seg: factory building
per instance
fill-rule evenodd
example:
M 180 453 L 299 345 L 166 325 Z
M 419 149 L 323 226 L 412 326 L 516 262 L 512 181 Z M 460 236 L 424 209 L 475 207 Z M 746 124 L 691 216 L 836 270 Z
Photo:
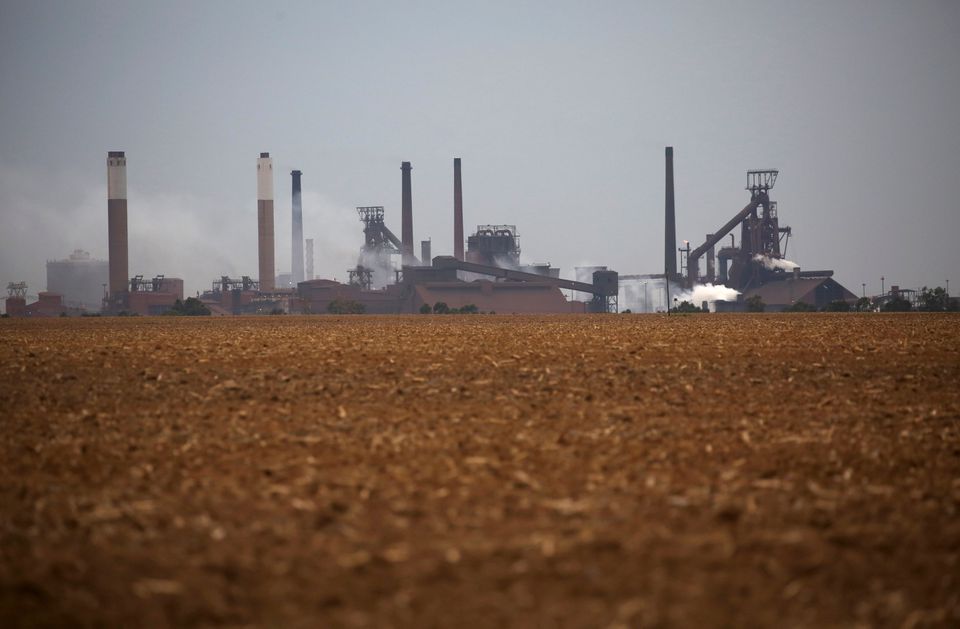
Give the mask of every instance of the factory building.
M 348 270 L 349 282 L 345 284 L 320 279 L 298 283 L 296 298 L 290 302 L 293 311 L 325 313 L 334 301 L 358 303 L 366 313 L 414 313 L 440 302 L 452 308 L 475 305 L 478 310 L 508 313 L 562 313 L 591 311 L 602 312 L 616 309 L 617 291 L 616 272 L 606 270 L 582 283 L 560 279 L 559 270 L 547 264 L 522 265 L 516 227 L 512 225 L 480 225 L 467 242 L 467 251 L 463 251 L 463 229 L 461 160 L 454 159 L 454 256 L 432 256 L 430 240 L 421 241 L 421 261 L 412 255 L 413 237 L 411 162 L 401 163 L 401 239 L 386 226 L 384 206 L 363 206 L 356 209 L 363 226 L 363 243 L 356 267 Z M 568 301 L 560 289 L 575 289 L 588 298 L 583 301 Z M 399 256 L 399 267 L 394 261 Z
M 74 316 L 82 314 L 82 309 L 68 306 L 64 304 L 63 297 L 59 294 L 47 291 L 40 292 L 37 301 L 28 303 L 26 294 L 27 286 L 23 281 L 18 283 L 9 283 L 7 287 L 8 295 L 5 301 L 5 314 L 11 317 L 38 318 L 66 316 Z
M 800 302 L 821 309 L 836 301 L 844 301 L 852 303 L 857 300 L 857 296 L 829 276 L 815 277 L 802 277 L 798 267 L 795 272 L 785 279 L 767 283 L 744 292 L 742 298 L 743 302 L 756 296 L 760 298 L 767 311 L 780 311 L 785 310 Z
M 211 311 L 215 315 L 271 314 L 279 312 L 301 312 L 298 304 L 291 305 L 291 302 L 296 302 L 296 295 L 294 290 L 275 288 L 269 292 L 261 291 L 259 282 L 247 276 L 236 279 L 225 275 L 212 281 L 211 289 L 203 292 L 199 298 Z
M 364 228 L 356 266 L 347 270 L 347 283 L 314 277 L 314 240 L 303 238 L 301 170 L 291 170 L 292 199 L 291 272 L 277 275 L 275 260 L 273 167 L 269 152 L 262 152 L 257 161 L 257 187 L 258 279 L 219 277 L 200 298 L 218 315 L 288 312 L 324 312 L 337 300 L 357 303 L 370 313 L 412 313 L 441 302 L 454 309 L 474 305 L 478 310 L 502 312 L 617 312 L 621 276 L 603 266 L 576 268 L 576 280 L 564 280 L 550 263 L 523 264 L 517 226 L 510 224 L 482 224 L 465 240 L 461 158 L 453 159 L 453 255 L 433 256 L 431 239 L 420 241 L 419 261 L 414 253 L 412 163 L 401 162 L 401 227 L 399 239 L 387 226 L 385 206 L 361 206 L 356 209 Z M 679 266 L 677 261 L 673 147 L 665 147 L 665 184 L 664 273 L 623 276 L 624 280 L 639 282 L 633 292 L 643 289 L 642 310 L 649 311 L 648 303 L 667 304 L 676 293 L 706 283 L 722 284 L 738 292 L 739 298 L 718 310 L 743 309 L 745 300 L 757 296 L 772 310 L 787 308 L 801 301 L 818 308 L 837 300 L 854 301 L 855 295 L 833 280 L 831 270 L 804 271 L 785 258 L 792 228 L 780 225 L 777 203 L 769 197 L 780 171 L 773 169 L 747 171 L 748 204 L 695 248 L 684 240 Z M 28 305 L 24 295 L 9 295 L 11 311 L 45 313 L 76 307 L 94 309 L 105 285 L 104 313 L 162 314 L 183 297 L 183 280 L 158 275 L 146 281 L 140 274 L 129 278 L 128 217 L 126 154 L 122 151 L 110 151 L 107 156 L 108 262 L 94 260 L 78 249 L 68 260 L 48 261 L 48 289 L 36 303 Z M 663 293 L 662 298 L 648 295 L 651 289 Z M 565 299 L 563 290 L 571 291 L 572 300 Z M 706 259 L 705 273 L 701 271 L 700 259 Z
M 299 307 L 303 313 L 319 314 L 328 312 L 332 301 L 349 302 L 361 305 L 366 314 L 412 314 L 420 312 L 424 305 L 430 308 L 441 302 L 452 309 L 473 306 L 482 312 L 513 313 L 582 313 L 587 311 L 587 303 L 567 300 L 559 288 L 550 282 L 477 280 L 469 282 L 458 280 L 455 272 L 428 279 L 416 278 L 378 290 L 366 290 L 361 287 L 328 280 L 314 280 L 301 283 L 298 287 Z
M 467 243 L 466 260 L 473 263 L 510 268 L 516 268 L 520 266 L 520 256 L 521 252 L 516 225 L 478 225 L 475 233 L 468 238 Z
M 431 307 L 438 303 L 445 303 L 451 308 L 462 308 L 466 306 L 475 306 L 479 311 L 505 314 L 556 313 L 586 313 L 587 303 L 577 301 L 568 301 L 557 287 L 548 283 L 526 282 L 498 282 L 487 280 L 476 280 L 469 282 L 458 281 L 444 282 L 434 282 L 414 285 L 414 290 L 408 311 L 418 312 L 423 305 Z
M 59 260 L 48 260 L 46 264 L 47 292 L 61 294 L 65 305 L 93 312 L 99 311 L 103 300 L 105 287 L 109 282 L 109 262 L 102 260 L 93 259 L 88 252 L 77 249 L 67 259 Z
M 665 221 L 665 274 L 643 276 L 650 279 L 660 278 L 689 289 L 701 283 L 721 284 L 740 293 L 737 302 L 718 306 L 718 311 L 745 310 L 746 299 L 756 295 L 774 310 L 787 308 L 800 301 L 812 306 L 822 307 L 835 300 L 854 302 L 856 295 L 832 279 L 833 270 L 800 271 L 799 265 L 784 258 L 792 231 L 789 226 L 780 226 L 777 202 L 769 197 L 780 172 L 775 169 L 747 170 L 746 190 L 751 194 L 749 203 L 717 230 L 709 234 L 700 246 L 692 248 L 687 240 L 679 251 L 675 241 L 674 168 L 672 147 L 666 147 Z M 716 246 L 729 235 L 731 243 L 716 252 Z M 701 276 L 700 259 L 706 256 L 706 273 Z M 676 254 L 681 253 L 681 273 L 676 270 Z M 738 227 L 740 239 L 738 246 L 735 231 Z
M 162 315 L 173 307 L 178 300 L 182 301 L 184 296 L 183 292 L 184 282 L 179 278 L 167 278 L 160 274 L 149 280 L 144 280 L 141 275 L 131 279 L 126 304 L 127 312 L 144 316 L 153 315 Z
M 516 270 L 461 261 L 452 256 L 436 256 L 431 267 L 417 266 L 403 267 L 400 281 L 380 289 L 368 289 L 358 284 L 343 284 L 325 279 L 298 284 L 296 306 L 306 313 L 325 313 L 333 301 L 349 301 L 361 305 L 367 314 L 418 313 L 424 305 L 432 307 L 440 301 L 453 309 L 471 305 L 482 311 L 502 313 L 544 313 L 607 312 L 616 309 L 618 274 L 614 271 L 599 271 L 593 275 L 591 283 L 578 282 Z M 567 289 L 589 293 L 592 297 L 590 302 L 568 301 L 560 289 Z M 462 273 L 484 278 L 467 281 L 460 279 Z

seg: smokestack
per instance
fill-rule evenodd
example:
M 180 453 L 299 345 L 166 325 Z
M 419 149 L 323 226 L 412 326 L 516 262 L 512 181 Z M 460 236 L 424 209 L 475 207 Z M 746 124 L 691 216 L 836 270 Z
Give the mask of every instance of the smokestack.
M 108 243 L 109 289 L 111 296 L 127 292 L 128 272 L 128 230 L 127 207 L 126 166 L 125 152 L 121 151 L 109 151 L 107 163 L 108 167 Z
M 314 239 L 306 239 L 306 280 L 314 280 Z
M 301 179 L 302 172 L 294 169 L 291 173 L 292 179 L 292 246 L 291 250 L 292 256 L 291 266 L 292 280 L 294 286 L 304 280 L 303 232 L 302 218 Z
M 432 258 L 431 253 L 431 239 L 421 241 L 421 263 L 426 266 L 430 266 Z
M 454 255 L 457 260 L 464 260 L 464 243 L 463 220 L 462 193 L 461 172 L 461 158 L 454 158 Z
M 275 287 L 274 219 L 274 210 L 272 168 L 272 161 L 268 152 L 261 152 L 257 164 L 258 216 L 258 266 L 260 291 L 272 291 Z
M 665 273 L 670 277 L 676 276 L 677 270 L 676 260 L 677 256 L 676 237 L 676 226 L 674 192 L 673 159 L 673 147 L 666 147 L 665 152 L 666 167 L 665 176 Z
M 412 193 L 410 172 L 412 167 L 410 162 L 402 162 L 401 166 L 402 174 L 402 213 L 401 242 L 402 264 L 409 265 L 414 264 L 413 241 Z

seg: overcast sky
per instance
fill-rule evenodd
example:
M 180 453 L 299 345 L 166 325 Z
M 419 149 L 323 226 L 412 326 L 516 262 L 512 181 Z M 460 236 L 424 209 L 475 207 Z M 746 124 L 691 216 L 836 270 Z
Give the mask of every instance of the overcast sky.
M 305 237 L 317 239 L 316 275 L 344 279 L 363 240 L 355 205 L 385 205 L 388 225 L 400 235 L 400 161 L 412 161 L 415 240 L 432 238 L 434 255 L 452 253 L 452 157 L 463 158 L 465 231 L 481 223 L 517 224 L 525 262 L 551 262 L 569 276 L 576 264 L 604 264 L 625 274 L 663 271 L 663 146 L 675 146 L 678 238 L 700 243 L 746 204 L 745 170 L 770 167 L 782 171 L 774 192 L 782 222 L 795 230 L 786 255 L 806 269 L 836 269 L 836 278 L 854 292 L 880 292 L 880 279 L 909 288 L 960 280 L 960 2 L 953 0 L 789 2 L 517 2 L 111 2 L 0 1 L 0 282 L 27 280 L 32 294 L 46 286 L 45 263 L 81 248 L 107 258 L 106 152 L 127 151 L 131 274 L 182 276 L 191 294 L 222 274 L 256 276 L 256 158 L 264 150 L 275 158 L 277 272 L 290 269 L 290 169 L 303 170 Z

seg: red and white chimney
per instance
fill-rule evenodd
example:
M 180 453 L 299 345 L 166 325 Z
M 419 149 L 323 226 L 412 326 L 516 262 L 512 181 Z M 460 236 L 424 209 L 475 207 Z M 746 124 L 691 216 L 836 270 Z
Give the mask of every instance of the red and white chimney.
M 126 161 L 124 151 L 109 151 L 107 160 L 108 172 L 108 247 L 109 291 L 111 296 L 126 293 L 128 289 L 128 231 L 127 208 Z
M 275 289 L 275 256 L 274 233 L 274 198 L 272 161 L 268 152 L 262 152 L 257 162 L 258 222 L 258 266 L 260 291 L 271 291 Z

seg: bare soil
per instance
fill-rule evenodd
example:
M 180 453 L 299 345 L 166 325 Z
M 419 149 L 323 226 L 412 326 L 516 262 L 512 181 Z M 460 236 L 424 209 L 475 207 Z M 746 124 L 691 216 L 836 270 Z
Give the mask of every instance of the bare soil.
M 0 320 L 0 617 L 4 626 L 570 626 L 958 626 L 960 613 L 960 317 L 948 315 L 795 315 L 707 315 L 311 317 Z

